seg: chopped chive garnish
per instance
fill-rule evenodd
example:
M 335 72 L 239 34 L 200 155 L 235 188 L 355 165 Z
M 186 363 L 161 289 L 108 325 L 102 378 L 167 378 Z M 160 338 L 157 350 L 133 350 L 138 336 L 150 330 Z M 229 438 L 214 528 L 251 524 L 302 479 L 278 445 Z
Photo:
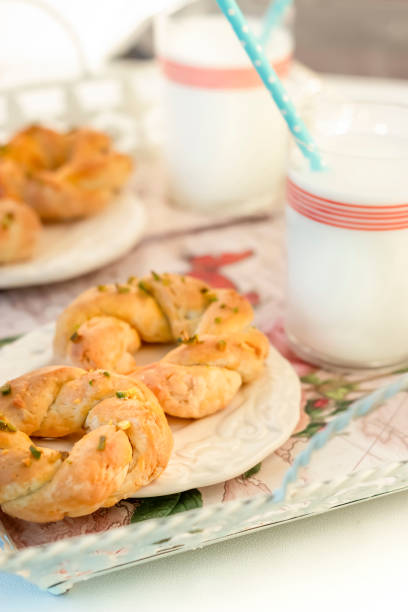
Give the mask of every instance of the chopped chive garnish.
M 210 303 L 218 301 L 218 297 L 214 294 L 209 294 L 207 298 Z
M 11 394 L 11 385 L 8 383 L 6 383 L 6 384 L 2 386 L 0 390 L 2 395 L 5 396 Z
M 134 276 L 129 276 L 127 280 L 127 284 L 132 284 L 136 279 L 136 277 Z
M 90 379 L 92 380 L 89 380 L 89 385 L 92 386 L 93 386 L 94 382 L 94 379 Z
M 117 283 L 116 284 L 116 288 L 118 293 L 126 293 L 130 292 L 130 287 L 125 285 L 121 285 Z
M 215 317 L 214 321 L 216 324 L 220 324 L 222 320 L 220 317 Z
M 76 330 L 71 336 L 70 339 L 73 343 L 79 342 L 80 340 L 80 336 Z
M 98 451 L 102 451 L 105 450 L 106 444 L 106 436 L 100 436 L 97 448 Z
M 0 419 L 0 430 L 2 431 L 6 431 L 11 432 L 13 433 L 17 431 L 16 427 L 10 423 L 4 420 L 5 419 Z
M 122 391 L 117 391 L 116 394 L 117 397 L 121 399 L 124 398 L 126 398 L 127 395 L 126 392 Z
M 203 294 L 208 293 L 209 289 L 205 287 L 202 287 L 200 290 L 201 293 Z
M 221 309 L 225 309 L 226 308 L 226 304 L 224 303 L 223 302 L 220 306 Z
M 151 273 L 153 277 L 154 280 L 158 281 L 162 280 L 161 279 L 160 275 L 156 273 L 156 272 L 152 270 Z
M 105 292 L 107 289 L 106 285 L 101 284 L 97 286 L 98 291 L 101 292 Z
M 202 340 L 201 342 L 196 334 L 191 337 L 185 339 L 181 339 L 180 337 L 179 342 L 180 342 L 184 344 L 198 344 L 203 342 Z
M 34 445 L 30 445 L 29 449 L 34 459 L 38 460 L 41 458 L 42 452 L 41 450 L 37 449 Z
M 2 219 L 2 228 L 5 229 L 9 228 L 11 224 L 14 219 L 14 214 L 11 212 L 9 212 L 5 214 Z
M 139 281 L 138 286 L 139 289 L 144 292 L 148 294 L 149 294 L 149 290 L 148 289 L 143 281 Z
M 238 307 L 234 307 L 233 310 L 234 313 L 238 313 L 239 312 L 239 308 Z
M 221 339 L 216 344 L 216 348 L 222 351 L 224 351 L 226 348 L 226 341 Z
M 109 377 L 111 376 L 109 372 L 108 371 L 104 371 L 103 374 L 105 377 Z

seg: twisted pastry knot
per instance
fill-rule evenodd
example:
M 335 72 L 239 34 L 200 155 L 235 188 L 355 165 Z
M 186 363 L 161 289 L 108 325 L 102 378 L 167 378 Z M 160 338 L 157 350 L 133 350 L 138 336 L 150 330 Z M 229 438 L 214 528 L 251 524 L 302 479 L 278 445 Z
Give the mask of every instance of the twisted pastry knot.
M 235 395 L 242 384 L 254 380 L 262 370 L 269 348 L 268 340 L 259 330 L 250 327 L 254 315 L 249 302 L 232 289 L 212 289 L 199 279 L 172 274 L 153 274 L 140 280 L 131 277 L 124 285 L 106 285 L 93 288 L 83 293 L 62 313 L 57 322 L 54 346 L 56 355 L 86 369 L 103 367 L 122 373 L 129 373 L 141 380 L 154 392 L 165 412 L 176 417 L 198 418 L 215 412 L 225 407 Z M 179 341 L 182 345 L 170 351 L 162 360 L 144 367 L 138 367 L 134 355 L 142 343 L 169 343 Z
M 33 254 L 41 229 L 41 225 L 37 216 L 33 209 L 22 202 L 21 202 L 9 198 L 5 199 L 0 199 L 0 264 L 27 259 Z
M 160 475 L 168 463 L 172 447 L 172 435 L 165 416 L 156 398 L 142 382 L 124 376 L 100 370 L 89 372 L 69 366 L 55 366 L 41 369 L 12 380 L 0 389 L 0 504 L 4 512 L 26 520 L 38 522 L 57 521 L 66 516 L 74 517 L 88 514 L 101 507 L 111 506 L 121 499 L 128 497 Z M 87 432 L 74 445 L 69 455 L 46 447 L 36 446 L 29 436 L 57 438 Z
M 66 220 L 93 214 L 100 210 L 112 199 L 128 178 L 132 169 L 132 161 L 130 157 L 114 151 L 109 137 L 103 133 L 86 129 L 77 129 L 62 133 L 39 126 L 34 125 L 16 134 L 12 140 L 0 149 L 0 193 L 25 202 L 35 210 L 42 220 Z
M 17 165 L 10 160 L 2 159 L 0 150 L 0 264 L 27 259 L 33 254 L 41 230 L 41 226 L 38 216 L 34 210 L 21 200 L 24 183 L 23 173 Z

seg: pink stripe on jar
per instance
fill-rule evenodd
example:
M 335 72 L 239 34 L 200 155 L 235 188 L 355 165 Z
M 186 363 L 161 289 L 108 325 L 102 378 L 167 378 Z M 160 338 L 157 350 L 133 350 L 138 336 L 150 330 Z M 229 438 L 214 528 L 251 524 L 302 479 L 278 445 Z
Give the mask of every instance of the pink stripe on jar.
M 164 74 L 169 80 L 183 85 L 187 85 L 192 87 L 216 89 L 247 89 L 262 86 L 261 79 L 253 67 L 238 67 L 218 68 L 184 64 L 161 57 L 159 61 Z M 292 54 L 272 64 L 274 69 L 280 78 L 288 76 L 292 61 Z

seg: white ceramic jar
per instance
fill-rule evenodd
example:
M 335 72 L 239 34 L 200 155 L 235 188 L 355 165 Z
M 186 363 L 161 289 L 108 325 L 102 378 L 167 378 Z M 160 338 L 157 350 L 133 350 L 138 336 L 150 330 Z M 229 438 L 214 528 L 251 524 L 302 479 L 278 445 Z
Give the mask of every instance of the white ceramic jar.
M 163 106 L 166 135 L 164 149 L 172 199 L 183 206 L 213 212 L 237 211 L 241 209 L 252 210 L 272 203 L 282 191 L 287 157 L 288 133 L 286 125 L 224 16 L 219 12 L 215 2 L 198 2 L 191 8 L 161 14 L 156 23 L 157 51 L 163 74 Z M 269 41 L 266 51 L 278 74 L 295 93 L 303 89 L 308 77 L 291 78 L 292 58 L 294 44 L 290 26 L 284 25 L 274 32 Z M 255 33 L 260 32 L 261 22 L 259 17 L 249 17 L 250 28 Z M 210 6 L 213 12 L 204 12 Z

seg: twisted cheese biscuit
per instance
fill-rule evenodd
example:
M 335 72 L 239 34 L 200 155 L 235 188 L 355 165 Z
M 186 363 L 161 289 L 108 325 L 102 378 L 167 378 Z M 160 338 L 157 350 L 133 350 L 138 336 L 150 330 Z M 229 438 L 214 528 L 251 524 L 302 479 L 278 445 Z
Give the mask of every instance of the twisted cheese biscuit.
M 191 277 L 169 274 L 154 274 L 141 280 L 130 278 L 126 284 L 101 286 L 85 291 L 65 309 L 58 319 L 54 344 L 57 357 L 70 359 L 73 363 L 89 369 L 103 367 L 122 373 L 130 372 L 137 365 L 133 355 L 143 341 L 149 343 L 169 343 L 203 334 L 217 334 L 240 331 L 249 325 L 253 317 L 252 308 L 247 300 L 232 289 L 212 289 L 202 281 Z
M 0 198 L 10 198 L 21 202 L 23 193 L 25 180 L 23 170 L 19 167 L 17 163 L 9 159 L 2 157 L 2 151 L 0 146 Z
M 33 207 L 42 219 L 54 221 L 71 219 L 91 215 L 102 209 L 118 192 L 128 178 L 132 169 L 132 161 L 130 157 L 114 151 L 110 139 L 106 134 L 86 129 L 73 130 L 64 134 L 39 126 L 31 126 L 15 135 L 13 139 L 1 149 L 1 158 L 14 162 L 24 171 L 24 179 L 21 196 L 29 205 Z
M 168 414 L 188 418 L 200 418 L 224 408 L 234 396 L 242 384 L 254 380 L 261 370 L 268 352 L 269 342 L 259 330 L 248 328 L 254 316 L 249 302 L 232 289 L 212 289 L 199 279 L 172 274 L 153 274 L 141 280 L 131 279 L 124 285 L 99 286 L 82 293 L 58 318 L 54 345 L 56 355 L 88 369 L 103 367 L 122 373 L 132 373 L 150 388 Z M 153 343 L 186 342 L 182 346 L 170 352 L 162 361 L 138 369 L 134 354 L 143 342 Z
M 199 418 L 216 412 L 227 406 L 243 383 L 251 382 L 259 376 L 269 351 L 269 342 L 265 335 L 254 327 L 246 331 L 217 336 L 205 335 L 198 337 L 169 352 L 161 361 L 135 369 L 132 375 L 145 383 L 153 392 L 166 413 L 173 416 L 188 418 Z
M 45 220 L 66 220 L 93 214 L 105 206 L 121 188 L 131 172 L 132 166 L 131 159 L 112 150 L 110 139 L 106 134 L 85 129 L 73 130 L 65 134 L 38 126 L 31 126 L 15 135 L 11 141 L 0 148 L 0 264 L 26 259 L 32 256 L 41 228 L 39 217 Z
M 40 369 L 10 381 L 0 389 L 0 504 L 4 512 L 22 519 L 38 522 L 57 521 L 66 516 L 79 516 L 91 513 L 101 507 L 111 506 L 121 499 L 131 496 L 138 489 L 158 477 L 167 465 L 172 447 L 172 435 L 163 412 L 155 397 L 142 382 L 101 370 L 90 372 L 67 366 L 54 366 Z M 76 442 L 68 456 L 64 458 L 64 453 L 34 445 L 29 436 L 59 437 L 82 432 L 86 434 Z
M 50 168 L 55 168 L 62 164 L 66 154 L 66 148 L 64 135 L 53 130 L 37 125 L 32 125 L 16 133 L 10 141 L 3 146 L 1 153 L 4 159 L 11 160 L 19 166 L 24 173 L 32 173 Z
M 0 264 L 9 263 L 30 258 L 34 252 L 41 229 L 41 225 L 37 215 L 31 208 L 22 202 L 8 198 L 6 199 L 0 199 Z
M 41 225 L 37 214 L 21 200 L 24 183 L 24 174 L 17 164 L 11 160 L 3 159 L 0 151 L 0 265 L 30 258 L 34 251 L 41 229 Z

